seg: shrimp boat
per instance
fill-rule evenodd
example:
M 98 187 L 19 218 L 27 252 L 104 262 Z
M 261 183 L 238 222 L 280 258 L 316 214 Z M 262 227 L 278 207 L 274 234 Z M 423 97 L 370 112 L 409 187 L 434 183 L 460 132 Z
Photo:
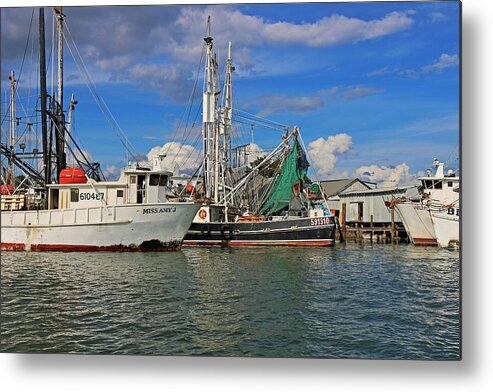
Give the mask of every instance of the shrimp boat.
M 217 86 L 217 65 L 209 19 L 207 25 L 205 72 L 203 98 L 203 126 L 202 130 L 203 142 L 203 158 L 200 190 L 195 193 L 203 202 L 184 240 L 184 245 L 257 246 L 272 246 L 276 245 L 297 246 L 329 246 L 334 244 L 336 223 L 334 216 L 327 207 L 321 188 L 312 183 L 306 175 L 309 165 L 298 127 L 290 127 L 286 129 L 281 142 L 274 150 L 253 167 L 248 165 L 242 169 L 232 165 L 231 132 L 235 113 L 232 107 L 232 83 L 234 67 L 232 61 L 232 45 L 229 41 L 227 54 L 225 83 L 223 91 L 223 106 L 219 107 L 219 97 L 221 93 Z
M 454 191 L 460 183 L 460 179 L 453 170 L 449 170 L 446 175 L 444 171 L 444 164 L 435 158 L 434 165 L 436 169 L 434 175 L 431 169 L 428 169 L 428 176 L 418 178 L 421 184 L 418 188 L 410 189 L 415 192 L 413 196 L 409 191 L 407 196 L 400 200 L 396 200 L 395 207 L 401 217 L 406 230 L 414 245 L 437 245 L 437 235 L 436 230 L 437 226 L 434 221 L 433 216 L 436 216 L 435 222 L 444 220 L 443 214 L 448 215 L 446 212 L 448 208 L 458 205 L 458 193 Z M 457 217 L 454 217 L 458 225 L 458 208 L 457 211 Z M 440 241 L 440 246 L 443 246 L 443 241 Z M 441 233 L 441 222 L 439 227 Z
M 41 7 L 39 11 L 40 45 L 41 118 L 43 143 L 43 152 L 34 151 L 30 154 L 43 157 L 43 170 L 39 171 L 22 158 L 26 156 L 25 145 L 21 146 L 22 152 L 16 149 L 15 81 L 13 72 L 11 76 L 10 128 L 11 140 L 10 146 L 2 141 L 2 153 L 8 162 L 4 167 L 2 159 L 1 217 L 1 250 L 48 251 L 94 251 L 179 250 L 185 235 L 201 204 L 190 201 L 170 200 L 168 196 L 171 173 L 162 168 L 163 156 L 153 157 L 152 167 L 144 167 L 134 164 L 123 170 L 118 181 L 106 181 L 98 165 L 88 161 L 68 130 L 64 119 L 62 87 L 63 75 L 60 60 L 58 72 L 58 99 L 47 96 L 46 87 L 44 36 L 44 11 Z M 58 8 L 56 15 L 60 40 L 58 58 L 62 58 L 62 29 L 64 16 Z M 77 167 L 67 167 L 66 155 L 69 149 L 77 163 Z M 47 141 L 54 139 L 54 149 L 49 147 Z M 21 176 L 16 176 L 16 170 L 22 172 Z M 69 119 L 73 109 L 71 101 Z M 71 140 L 72 148 L 66 140 Z M 56 162 L 54 170 L 50 167 Z

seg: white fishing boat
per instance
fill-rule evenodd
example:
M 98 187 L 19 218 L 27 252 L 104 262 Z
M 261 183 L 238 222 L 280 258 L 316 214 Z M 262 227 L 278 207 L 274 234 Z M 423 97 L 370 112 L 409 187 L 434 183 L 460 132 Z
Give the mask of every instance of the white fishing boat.
M 191 202 L 167 202 L 168 180 L 172 173 L 164 171 L 157 167 L 147 170 L 143 168 L 134 167 L 125 169 L 118 181 L 96 181 L 85 176 L 73 176 L 70 182 L 48 185 L 47 209 L 26 209 L 28 203 L 22 201 L 29 197 L 28 193 L 16 195 L 12 198 L 6 195 L 2 196 L 1 229 L 1 250 L 51 251 L 99 251 L 150 250 L 179 250 L 189 227 L 200 206 Z M 79 172 L 68 168 L 62 175 Z M 15 205 L 10 200 L 15 200 Z
M 168 199 L 170 172 L 161 167 L 164 156 L 153 157 L 152 168 L 134 164 L 126 168 L 117 181 L 105 181 L 98 164 L 90 163 L 75 142 L 66 126 L 63 109 L 61 53 L 63 38 L 61 33 L 59 43 L 58 98 L 47 97 L 44 46 L 44 10 L 40 8 L 40 52 L 41 116 L 43 143 L 43 152 L 33 151 L 30 156 L 43 156 L 43 170 L 39 171 L 22 160 L 26 155 L 24 148 L 20 152 L 15 145 L 15 81 L 11 73 L 11 100 L 10 104 L 11 140 L 10 146 L 2 142 L 2 153 L 8 162 L 5 168 L 2 161 L 1 229 L 1 250 L 50 251 L 91 251 L 178 250 L 193 219 L 200 207 L 196 202 Z M 67 167 L 66 156 L 69 148 L 78 167 Z M 57 10 L 58 32 L 62 31 L 63 14 Z M 47 141 L 54 139 L 54 148 L 48 147 Z M 23 176 L 16 176 L 16 168 L 21 172 Z M 69 118 L 73 108 L 71 104 Z
M 432 212 L 436 211 L 438 213 L 442 210 L 444 205 L 450 205 L 457 202 L 458 197 L 454 189 L 459 185 L 460 179 L 453 170 L 449 170 L 447 174 L 444 173 L 444 164 L 435 159 L 434 164 L 436 171 L 432 175 L 432 170 L 428 168 L 428 176 L 417 178 L 420 182 L 420 186 L 415 188 L 402 199 L 395 202 L 395 207 L 401 217 L 403 223 L 409 237 L 414 245 L 437 245 L 437 238 L 436 229 L 432 217 Z
M 460 249 L 460 202 L 458 198 L 454 203 L 446 205 L 442 205 L 441 208 L 431 210 L 432 219 L 438 245 L 443 248 L 452 249 Z M 458 187 L 454 191 L 459 192 Z

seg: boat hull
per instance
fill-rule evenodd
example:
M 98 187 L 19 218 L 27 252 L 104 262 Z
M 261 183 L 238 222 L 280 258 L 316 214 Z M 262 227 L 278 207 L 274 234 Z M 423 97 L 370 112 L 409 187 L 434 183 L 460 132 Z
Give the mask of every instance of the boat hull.
M 215 245 L 224 246 L 332 246 L 335 242 L 335 223 L 333 217 L 325 217 L 321 218 L 301 218 L 273 221 L 247 222 L 233 222 L 193 223 L 184 240 L 184 245 L 199 246 L 211 246 Z
M 55 210 L 23 211 L 9 211 L 1 213 L 1 250 L 48 251 L 153 251 L 180 250 L 183 239 L 200 206 L 192 203 L 157 203 L 146 205 L 140 204 Z
M 433 212 L 432 215 L 438 245 L 443 248 L 455 248 L 459 247 L 460 241 L 460 229 L 459 216 L 450 214 L 448 214 L 446 210 L 441 212 Z
M 407 202 L 398 204 L 395 207 L 400 215 L 405 228 L 409 237 L 414 245 L 430 245 L 437 246 L 436 236 L 431 215 L 427 207 L 419 203 Z

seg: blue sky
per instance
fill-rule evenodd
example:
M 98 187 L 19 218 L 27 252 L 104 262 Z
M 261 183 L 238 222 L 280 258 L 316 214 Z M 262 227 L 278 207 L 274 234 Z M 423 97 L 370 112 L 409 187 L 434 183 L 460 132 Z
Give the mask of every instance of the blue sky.
M 207 16 L 211 17 L 220 70 L 224 68 L 227 41 L 233 42 L 234 82 L 234 107 L 281 123 L 299 126 L 313 162 L 312 174 L 322 179 L 358 176 L 382 183 L 390 179 L 401 183 L 412 182 L 415 174 L 428 168 L 435 156 L 457 169 L 459 149 L 459 3 L 442 1 L 438 2 L 405 2 L 223 5 L 213 6 L 65 7 L 72 51 L 74 40 L 95 85 L 131 143 L 134 153 L 142 156 L 170 142 L 188 144 L 187 157 L 197 157 L 199 127 L 189 133 L 193 136 L 183 140 L 184 129 L 177 127 L 187 108 L 201 54 Z M 94 160 L 101 162 L 103 168 L 113 172 L 124 165 L 124 149 L 107 120 L 98 109 L 66 46 L 65 53 L 65 107 L 73 92 L 78 100 L 74 123 L 75 135 Z M 8 74 L 12 68 L 19 75 L 33 10 L 4 8 L 2 12 L 2 100 L 8 90 Z M 27 106 L 27 94 L 35 95 L 36 67 L 36 48 L 30 40 L 18 93 L 19 101 Z M 256 144 L 267 150 L 279 144 L 281 132 L 266 128 L 255 128 L 254 139 Z M 241 144 L 250 141 L 250 127 L 238 123 L 234 141 Z M 52 22 L 52 12 L 48 7 L 45 12 L 48 28 Z M 193 162 L 181 163 L 181 168 L 194 166 Z M 33 25 L 33 37 L 37 40 L 37 26 Z M 196 104 L 191 113 L 192 121 L 198 109 Z M 8 121 L 1 128 L 8 130 Z

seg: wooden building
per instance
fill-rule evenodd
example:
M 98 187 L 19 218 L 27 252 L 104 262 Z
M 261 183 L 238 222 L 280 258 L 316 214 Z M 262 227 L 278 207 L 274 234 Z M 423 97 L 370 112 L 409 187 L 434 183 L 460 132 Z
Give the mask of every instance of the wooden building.
M 365 182 L 359 179 L 344 179 L 346 180 L 326 181 L 321 182 L 322 189 L 326 195 L 329 208 L 335 212 L 341 225 L 347 225 L 347 237 L 370 237 L 373 241 L 373 235 L 382 236 L 384 241 L 394 237 L 402 241 L 407 241 L 407 236 L 399 215 L 391 210 L 385 203 L 394 197 L 397 198 L 404 196 L 406 190 L 413 186 L 406 186 L 383 188 L 377 188 L 375 183 Z

